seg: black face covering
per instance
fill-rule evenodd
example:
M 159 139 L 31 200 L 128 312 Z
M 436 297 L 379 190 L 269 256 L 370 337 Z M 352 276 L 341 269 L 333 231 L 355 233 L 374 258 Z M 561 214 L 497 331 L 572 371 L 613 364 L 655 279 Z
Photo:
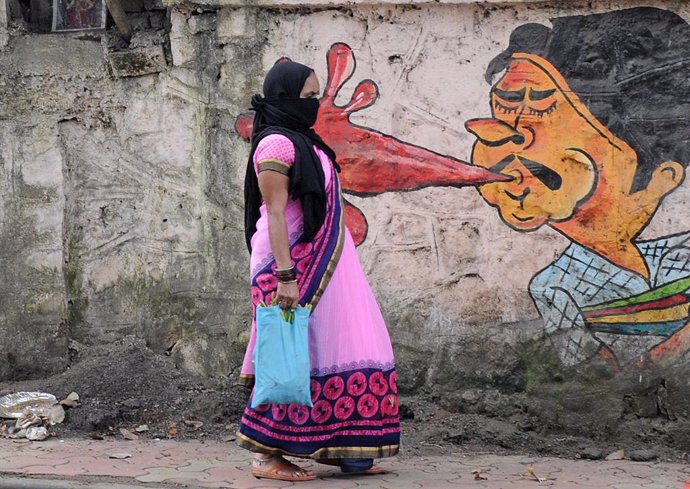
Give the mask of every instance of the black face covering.
M 316 99 L 308 99 L 298 98 L 296 99 L 273 99 L 275 100 L 264 99 L 264 110 L 276 109 L 286 115 L 290 118 L 289 123 L 294 128 L 302 128 L 302 130 L 308 130 L 316 123 L 319 107 L 319 101 Z
M 319 100 L 299 98 L 308 77 L 314 72 L 311 68 L 291 61 L 280 61 L 269 70 L 263 85 L 264 97 L 257 95 L 252 96 L 252 108 L 255 112 L 252 137 L 252 145 L 245 178 L 245 236 L 248 248 L 251 252 L 251 239 L 256 230 L 256 223 L 260 217 L 261 196 L 258 185 L 258 178 L 254 169 L 253 159 L 258 143 L 266 136 L 273 134 L 282 134 L 292 141 L 295 147 L 295 161 L 289 172 L 290 181 L 289 185 L 290 197 L 301 200 L 304 217 L 304 229 L 301 241 L 306 242 L 312 240 L 324 222 L 326 207 L 325 180 L 321 163 L 314 150 L 314 145 L 326 153 L 338 170 L 335 153 L 318 135 L 312 128 L 317 118 L 319 107 Z

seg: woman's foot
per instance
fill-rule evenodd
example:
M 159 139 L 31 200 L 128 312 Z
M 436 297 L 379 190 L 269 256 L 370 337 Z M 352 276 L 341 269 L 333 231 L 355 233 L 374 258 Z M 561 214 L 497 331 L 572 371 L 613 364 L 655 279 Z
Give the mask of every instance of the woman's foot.
M 316 476 L 314 471 L 308 469 L 304 469 L 288 461 L 280 455 L 274 456 L 256 456 L 252 462 L 251 474 L 260 480 L 261 478 L 293 482 L 314 480 Z
M 343 467 L 343 459 L 331 458 L 325 458 L 323 459 L 314 459 L 317 463 L 326 465 L 333 466 L 341 467 L 341 470 L 345 473 L 359 475 L 378 475 L 385 474 L 389 473 L 389 471 L 379 466 L 374 465 L 372 460 L 372 465 L 367 468 L 362 468 L 361 470 L 357 470 L 356 467 Z

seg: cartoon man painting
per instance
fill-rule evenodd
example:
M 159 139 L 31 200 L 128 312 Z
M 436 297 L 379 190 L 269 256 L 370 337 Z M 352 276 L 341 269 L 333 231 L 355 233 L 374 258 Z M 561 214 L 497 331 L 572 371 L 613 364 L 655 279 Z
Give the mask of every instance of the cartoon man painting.
M 472 153 L 472 163 L 513 177 L 512 181 L 484 184 L 479 191 L 487 203 L 497 208 L 503 221 L 516 231 L 529 232 L 548 225 L 573 241 L 563 254 L 530 281 L 530 294 L 544 322 L 546 332 L 564 364 L 573 365 L 593 359 L 606 359 L 621 365 L 644 358 L 673 360 L 690 351 L 689 289 L 690 285 L 690 232 L 644 241 L 637 238 L 653 217 L 663 199 L 682 184 L 690 158 L 690 25 L 675 13 L 653 8 L 637 8 L 592 15 L 555 18 L 551 28 L 538 24 L 523 25 L 512 32 L 508 49 L 491 61 L 487 71 L 487 82 L 496 74 L 503 73 L 491 90 L 491 118 L 469 120 L 465 127 L 477 138 Z M 689 225 L 688 214 L 678 214 L 679 224 Z

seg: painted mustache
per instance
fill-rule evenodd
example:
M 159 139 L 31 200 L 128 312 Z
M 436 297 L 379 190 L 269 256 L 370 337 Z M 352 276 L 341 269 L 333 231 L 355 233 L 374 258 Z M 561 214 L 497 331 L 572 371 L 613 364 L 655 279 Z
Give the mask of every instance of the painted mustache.
M 531 174 L 551 190 L 555 191 L 561 188 L 562 184 L 562 177 L 556 172 L 550 168 L 536 161 L 530 160 L 519 155 L 510 154 L 497 163 L 490 167 L 491 171 L 498 173 L 502 172 L 505 168 L 517 158 L 521 165 L 526 168 L 529 172 Z

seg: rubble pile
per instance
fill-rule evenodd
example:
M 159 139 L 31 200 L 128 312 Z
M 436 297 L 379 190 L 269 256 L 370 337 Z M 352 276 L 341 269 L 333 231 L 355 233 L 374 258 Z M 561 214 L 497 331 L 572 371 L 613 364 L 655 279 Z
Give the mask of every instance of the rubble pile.
M 0 418 L 7 420 L 0 422 L 0 436 L 15 439 L 25 438 L 31 441 L 41 441 L 47 439 L 50 435 L 49 428 L 64 422 L 66 414 L 65 409 L 79 407 L 79 397 L 77 393 L 73 392 L 59 402 L 54 395 L 40 392 L 18 392 L 16 393 L 8 393 L 0 398 Z

